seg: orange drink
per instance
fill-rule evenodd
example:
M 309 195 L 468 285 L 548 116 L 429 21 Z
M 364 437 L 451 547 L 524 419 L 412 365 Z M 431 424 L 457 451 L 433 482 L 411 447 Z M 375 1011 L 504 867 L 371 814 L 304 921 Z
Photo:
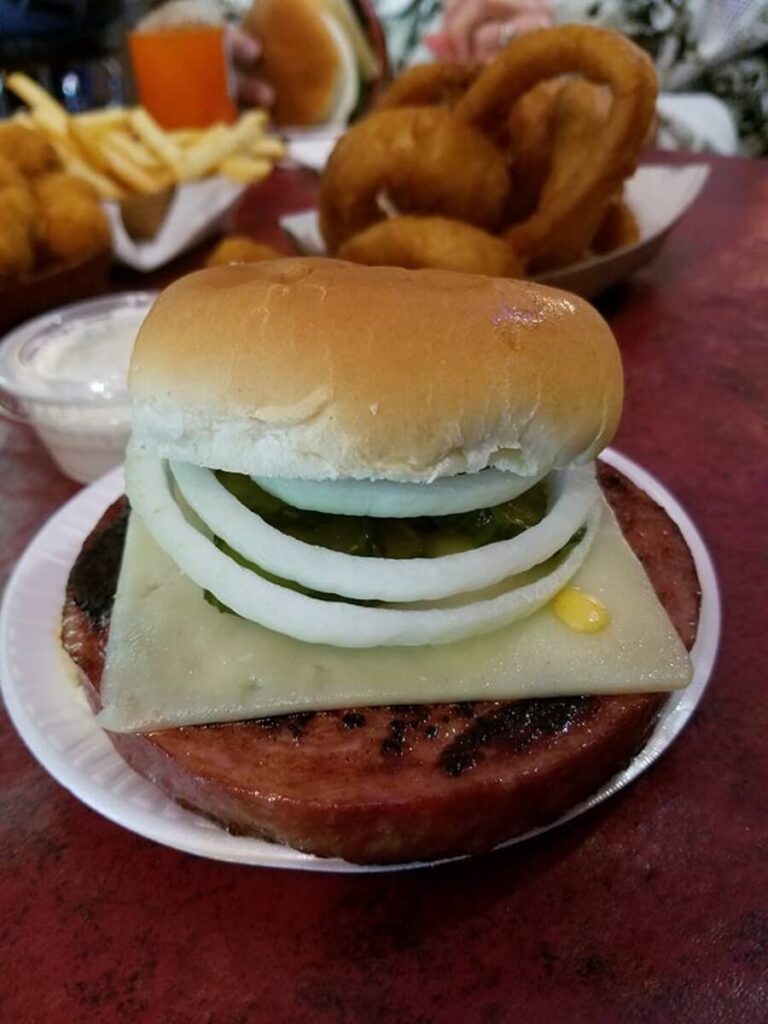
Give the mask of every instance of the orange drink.
M 164 129 L 206 127 L 217 122 L 229 122 L 235 119 L 237 111 L 233 100 L 224 29 L 219 26 L 185 26 L 154 31 L 135 31 L 130 34 L 129 42 L 134 75 L 141 102 Z

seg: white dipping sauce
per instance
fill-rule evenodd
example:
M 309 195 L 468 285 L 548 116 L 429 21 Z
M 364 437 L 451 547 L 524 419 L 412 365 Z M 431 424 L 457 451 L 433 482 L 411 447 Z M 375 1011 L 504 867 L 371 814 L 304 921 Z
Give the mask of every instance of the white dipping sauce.
M 105 297 L 69 306 L 23 325 L 7 337 L 0 349 L 0 386 L 13 396 L 63 472 L 79 482 L 90 482 L 122 461 L 131 423 L 126 384 L 129 363 L 136 335 L 156 295 L 150 292 Z
M 79 382 L 87 386 L 92 393 L 103 395 L 108 389 L 122 392 L 125 388 L 127 373 L 134 342 L 147 310 L 131 308 L 115 310 L 90 320 L 86 319 L 65 325 L 32 355 L 27 368 L 42 380 L 49 380 L 54 388 L 61 381 Z

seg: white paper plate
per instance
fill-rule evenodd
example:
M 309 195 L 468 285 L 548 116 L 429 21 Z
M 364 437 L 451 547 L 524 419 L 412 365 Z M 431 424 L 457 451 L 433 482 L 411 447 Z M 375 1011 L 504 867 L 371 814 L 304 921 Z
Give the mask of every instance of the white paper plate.
M 426 866 L 419 864 L 382 867 L 354 865 L 338 859 L 323 859 L 255 839 L 233 836 L 203 818 L 178 807 L 122 760 L 95 721 L 57 637 L 67 575 L 82 543 L 108 505 L 123 492 L 122 469 L 116 469 L 78 494 L 52 517 L 27 548 L 8 585 L 0 614 L 0 682 L 6 705 L 17 730 L 35 757 L 59 782 L 91 808 L 136 833 L 182 851 L 221 860 L 261 866 L 337 872 L 366 872 Z M 659 503 L 679 526 L 692 553 L 703 591 L 698 635 L 691 654 L 694 666 L 694 679 L 685 690 L 672 694 L 646 746 L 623 772 L 557 822 L 510 841 L 519 842 L 544 832 L 600 803 L 632 781 L 666 749 L 684 727 L 703 694 L 715 660 L 720 630 L 720 602 L 715 572 L 704 542 L 686 512 L 656 479 L 621 454 L 607 450 L 602 458 L 627 476 Z

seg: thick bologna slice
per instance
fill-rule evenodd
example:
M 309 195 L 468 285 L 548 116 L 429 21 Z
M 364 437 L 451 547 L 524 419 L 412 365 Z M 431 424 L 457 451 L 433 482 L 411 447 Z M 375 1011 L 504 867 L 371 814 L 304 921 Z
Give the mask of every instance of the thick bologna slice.
M 141 734 L 110 734 L 122 757 L 176 801 L 214 819 L 233 832 L 264 837 L 321 856 L 337 856 L 366 864 L 423 860 L 485 850 L 528 829 L 557 818 L 624 767 L 644 742 L 667 695 L 643 694 L 632 696 L 559 698 L 518 701 L 348 709 L 210 726 L 195 726 Z M 687 647 L 693 645 L 698 619 L 700 591 L 693 561 L 679 530 L 662 509 L 618 472 L 601 464 L 599 480 L 629 542 L 642 561 L 661 600 Z M 99 708 L 98 692 L 127 519 L 127 504 L 123 498 L 108 510 L 85 543 L 69 577 L 63 619 L 63 644 L 87 678 L 92 706 Z

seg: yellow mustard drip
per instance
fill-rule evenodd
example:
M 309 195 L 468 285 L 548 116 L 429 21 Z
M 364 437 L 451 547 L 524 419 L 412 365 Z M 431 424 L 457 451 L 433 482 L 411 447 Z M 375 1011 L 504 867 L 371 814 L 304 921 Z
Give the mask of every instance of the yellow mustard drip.
M 610 622 L 611 616 L 609 611 L 598 599 L 574 586 L 565 586 L 553 600 L 553 609 L 558 618 L 568 627 L 574 631 L 591 634 L 599 632 L 606 628 Z

